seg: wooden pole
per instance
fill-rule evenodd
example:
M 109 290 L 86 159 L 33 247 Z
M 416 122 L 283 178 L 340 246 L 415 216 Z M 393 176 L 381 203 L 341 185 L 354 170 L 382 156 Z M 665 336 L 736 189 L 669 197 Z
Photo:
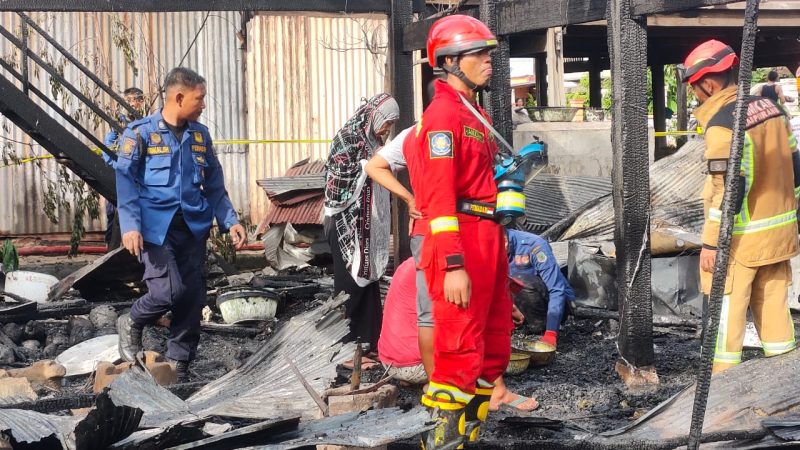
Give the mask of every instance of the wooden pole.
M 402 51 L 403 33 L 403 27 L 412 21 L 413 0 L 391 0 L 391 53 L 392 93 L 400 106 L 400 118 L 395 127 L 395 133 L 412 125 L 414 117 L 413 61 L 411 53 Z M 392 211 L 393 259 L 395 267 L 410 256 L 409 218 L 407 205 L 396 197 L 392 196 Z M 405 187 L 410 188 L 407 172 L 403 172 L 402 176 L 398 177 Z
M 655 373 L 652 328 L 651 272 L 649 229 L 650 193 L 647 135 L 646 71 L 647 65 L 647 32 L 645 18 L 632 16 L 632 0 L 610 0 L 608 4 L 608 40 L 611 59 L 613 107 L 612 142 L 614 163 L 612 168 L 613 198 L 615 213 L 615 239 L 617 258 L 617 284 L 620 302 L 620 329 L 618 340 L 620 359 L 617 363 L 617 371 L 628 385 L 658 381 Z

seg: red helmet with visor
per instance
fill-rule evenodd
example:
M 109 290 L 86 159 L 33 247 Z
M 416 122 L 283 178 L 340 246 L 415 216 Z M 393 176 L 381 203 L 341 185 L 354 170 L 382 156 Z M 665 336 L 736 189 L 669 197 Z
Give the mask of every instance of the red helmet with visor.
M 497 40 L 495 36 L 485 24 L 478 19 L 465 15 L 450 15 L 437 20 L 430 29 L 427 41 L 427 53 L 429 64 L 434 68 L 440 67 L 441 58 L 448 56 L 455 56 L 497 47 Z
M 681 76 L 684 83 L 694 84 L 704 76 L 711 73 L 718 73 L 727 71 L 738 65 L 739 60 L 737 55 L 731 47 L 717 40 L 710 40 L 701 44 L 692 51 L 687 57 L 684 64 L 679 66 L 682 75 Z

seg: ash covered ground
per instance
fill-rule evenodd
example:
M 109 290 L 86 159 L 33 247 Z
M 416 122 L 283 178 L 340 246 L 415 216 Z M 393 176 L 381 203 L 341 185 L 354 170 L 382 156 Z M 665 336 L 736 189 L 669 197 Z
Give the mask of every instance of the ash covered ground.
M 585 432 L 598 433 L 627 425 L 655 406 L 693 383 L 699 358 L 699 338 L 695 330 L 687 328 L 655 328 L 655 363 L 660 381 L 660 385 L 638 390 L 628 390 L 614 370 L 618 354 L 616 346 L 617 322 L 612 320 L 576 320 L 569 318 L 560 333 L 557 356 L 552 364 L 544 367 L 531 367 L 521 375 L 506 377 L 510 389 L 523 395 L 536 397 L 542 406 L 531 415 L 565 422 L 560 430 L 509 423 L 503 420 L 515 413 L 504 410 L 491 414 L 488 422 L 482 429 L 481 444 L 487 448 L 546 439 L 570 439 Z M 207 382 L 220 377 L 240 365 L 269 339 L 274 331 L 293 316 L 316 306 L 331 293 L 326 284 L 315 297 L 289 298 L 273 323 L 261 324 L 261 333 L 242 335 L 203 331 L 196 360 L 190 368 L 191 381 Z M 40 345 L 30 350 L 13 364 L 18 367 L 45 358 L 53 358 L 56 347 L 62 350 L 78 339 L 76 328 L 66 318 L 61 320 L 46 320 L 28 324 L 6 325 L 4 331 L 20 344 L 25 340 L 38 340 Z M 67 380 L 61 392 L 39 392 L 43 396 L 67 396 L 91 392 L 91 378 L 84 376 Z M 165 327 L 146 327 L 144 342 L 146 348 L 164 353 L 168 331 Z M 399 407 L 410 408 L 419 404 L 420 388 L 400 387 Z M 364 382 L 377 381 L 383 370 L 369 370 L 363 376 Z M 86 338 L 115 332 L 111 329 L 84 331 Z M 397 448 L 417 446 L 415 439 L 392 445 Z M 761 357 L 759 350 L 745 350 L 745 358 Z M 340 382 L 345 381 L 350 372 L 340 369 Z M 90 320 L 82 320 L 81 325 L 92 327 Z M 37 270 L 34 266 L 28 265 L 27 270 Z

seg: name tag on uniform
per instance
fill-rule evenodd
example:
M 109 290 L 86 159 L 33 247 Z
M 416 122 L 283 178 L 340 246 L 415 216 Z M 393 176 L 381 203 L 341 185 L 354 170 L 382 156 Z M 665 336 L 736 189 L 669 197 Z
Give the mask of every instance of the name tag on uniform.
M 464 133 L 465 137 L 471 138 L 476 140 L 480 142 L 480 143 L 484 143 L 485 139 L 484 134 L 481 132 L 477 130 L 467 126 L 464 126 Z
M 170 154 L 170 147 L 166 146 L 149 146 L 147 149 L 147 155 L 153 156 L 154 155 L 161 155 Z
M 527 255 L 515 255 L 514 260 L 515 264 L 520 265 L 529 265 L 530 263 L 530 257 Z
M 205 153 L 206 151 L 206 146 L 204 145 L 192 145 L 191 147 L 192 151 L 201 153 Z

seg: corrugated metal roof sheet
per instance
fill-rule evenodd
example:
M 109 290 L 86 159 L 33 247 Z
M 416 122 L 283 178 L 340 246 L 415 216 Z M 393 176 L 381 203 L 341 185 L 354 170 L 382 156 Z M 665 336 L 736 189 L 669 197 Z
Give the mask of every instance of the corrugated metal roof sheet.
M 286 172 L 285 176 L 258 180 L 258 185 L 262 187 L 272 201 L 269 211 L 259 227 L 259 232 L 263 232 L 267 226 L 279 223 L 306 224 L 322 225 L 324 201 L 324 176 L 325 167 L 323 162 L 318 160 L 312 161 L 306 159 L 292 165 Z
M 430 419 L 430 414 L 421 407 L 416 407 L 404 413 L 400 408 L 389 408 L 342 414 L 318 420 L 302 423 L 299 429 L 273 438 L 269 444 L 249 447 L 245 450 L 286 450 L 324 444 L 351 447 L 364 447 L 373 448 L 383 446 L 401 439 L 410 439 L 434 427 L 433 423 Z
M 311 190 L 322 190 L 325 186 L 325 173 L 314 173 L 309 174 L 271 178 L 257 181 L 258 185 L 262 187 L 270 198 L 282 194 L 291 193 L 292 191 Z
M 284 205 L 278 206 L 273 204 L 268 214 L 265 218 L 265 222 L 271 226 L 275 224 L 284 223 L 318 225 L 322 225 L 324 202 L 324 195 L 320 194 L 316 198 L 303 201 L 294 205 Z
M 293 318 L 240 367 L 207 385 L 187 400 L 190 409 L 198 415 L 207 416 L 215 415 L 248 418 L 267 419 L 296 414 L 312 420 L 319 409 L 298 379 L 294 375 L 286 359 L 291 358 L 304 377 L 316 392 L 323 392 L 336 377 L 335 367 L 353 355 L 355 345 L 351 343 L 341 344 L 341 339 L 349 332 L 348 321 L 337 308 L 343 304 L 345 296 L 341 295 L 323 305 Z
M 611 179 L 602 177 L 570 176 L 541 173 L 528 183 L 524 189 L 526 222 L 525 226 L 529 231 L 538 233 L 545 230 L 585 204 L 611 192 Z
M 651 222 L 665 222 L 698 233 L 703 225 L 703 206 L 700 196 L 705 178 L 703 157 L 706 144 L 701 140 L 689 141 L 674 154 L 653 163 L 650 167 Z M 589 238 L 600 240 L 613 240 L 614 222 L 613 198 L 609 197 L 602 200 L 594 207 L 579 216 L 561 237 L 562 240 Z

